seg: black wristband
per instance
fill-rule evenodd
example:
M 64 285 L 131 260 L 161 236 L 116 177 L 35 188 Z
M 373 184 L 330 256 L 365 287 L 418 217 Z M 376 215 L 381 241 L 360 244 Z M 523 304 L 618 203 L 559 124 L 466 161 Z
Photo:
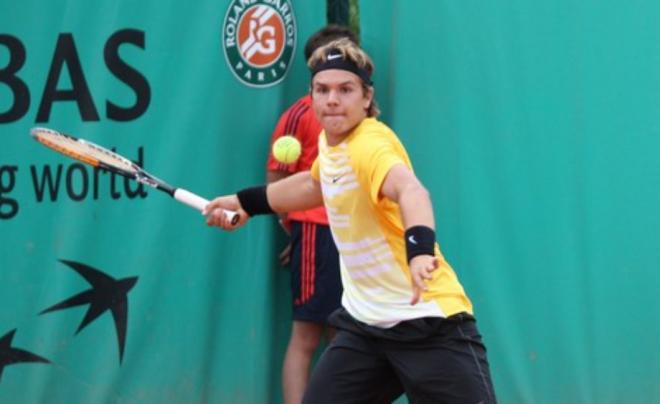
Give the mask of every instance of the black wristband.
M 415 256 L 422 255 L 435 255 L 435 234 L 434 230 L 426 226 L 418 225 L 410 228 L 405 231 L 405 237 L 407 260 L 409 263 Z
M 266 192 L 267 186 L 263 185 L 244 189 L 237 192 L 237 196 L 242 207 L 249 216 L 253 216 L 261 214 L 271 214 L 275 213 L 269 205 Z

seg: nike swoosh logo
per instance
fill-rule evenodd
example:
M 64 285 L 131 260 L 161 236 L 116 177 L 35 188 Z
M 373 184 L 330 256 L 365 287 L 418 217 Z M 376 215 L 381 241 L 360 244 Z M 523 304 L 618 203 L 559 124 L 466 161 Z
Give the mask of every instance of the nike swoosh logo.
M 342 176 L 337 176 L 332 178 L 332 182 L 333 184 L 337 182 L 341 177 Z
M 413 235 L 411 235 L 410 237 L 409 235 L 408 241 L 413 244 L 417 245 L 418 244 L 416 240 L 415 240 Z
M 332 54 L 327 56 L 327 60 L 332 60 L 340 58 L 342 58 L 342 55 L 340 54 Z

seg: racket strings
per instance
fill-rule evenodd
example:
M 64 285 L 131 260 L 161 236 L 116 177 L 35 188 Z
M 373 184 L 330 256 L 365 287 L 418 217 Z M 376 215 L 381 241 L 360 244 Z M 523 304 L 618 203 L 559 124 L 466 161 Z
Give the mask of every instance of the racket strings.
M 96 167 L 99 165 L 99 160 L 88 156 L 84 154 L 75 152 L 73 149 L 72 145 L 62 146 L 59 142 L 52 141 L 45 136 L 39 136 L 41 135 L 35 137 L 39 142 L 56 151 L 73 158 Z
M 49 130 L 36 130 L 32 132 L 36 139 L 43 144 L 63 154 L 93 166 L 99 166 L 101 162 L 107 165 L 132 173 L 136 173 L 137 171 L 132 162 L 116 154 L 111 151 L 92 143 L 63 134 Z
M 97 158 L 105 163 L 122 169 L 126 171 L 134 172 L 138 171 L 134 167 L 131 161 L 120 156 L 116 154 L 111 151 L 94 144 L 87 142 L 83 140 L 78 140 L 78 142 L 86 147 L 89 151 L 91 155 Z

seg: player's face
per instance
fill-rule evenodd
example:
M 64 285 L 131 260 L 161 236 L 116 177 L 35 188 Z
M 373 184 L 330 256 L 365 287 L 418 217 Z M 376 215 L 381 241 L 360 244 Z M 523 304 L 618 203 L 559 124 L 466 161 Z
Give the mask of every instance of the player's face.
M 367 111 L 373 96 L 373 90 L 364 91 L 361 79 L 356 75 L 345 70 L 331 69 L 319 72 L 314 77 L 312 84 L 313 107 L 317 117 L 325 130 L 330 144 L 337 144 L 347 136 L 354 127 L 367 117 Z

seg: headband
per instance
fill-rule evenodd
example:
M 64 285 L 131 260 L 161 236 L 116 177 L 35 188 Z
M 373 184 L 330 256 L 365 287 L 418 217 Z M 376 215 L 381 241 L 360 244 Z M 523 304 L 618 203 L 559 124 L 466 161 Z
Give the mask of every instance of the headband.
M 326 54 L 326 60 L 319 63 L 311 69 L 312 76 L 312 80 L 317 73 L 326 70 L 335 69 L 348 71 L 360 77 L 365 84 L 372 86 L 373 84 L 369 72 L 365 69 L 360 67 L 351 60 L 345 59 L 340 50 L 332 48 Z

